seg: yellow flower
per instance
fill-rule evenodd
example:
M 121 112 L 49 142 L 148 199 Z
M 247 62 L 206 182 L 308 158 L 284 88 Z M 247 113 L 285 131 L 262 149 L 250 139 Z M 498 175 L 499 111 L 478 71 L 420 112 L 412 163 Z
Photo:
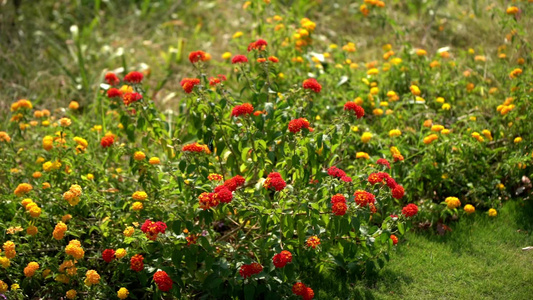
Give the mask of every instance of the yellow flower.
M 124 231 L 123 233 L 126 237 L 130 237 L 132 236 L 134 232 L 134 228 L 132 226 L 128 226 Z
M 232 37 L 234 39 L 236 39 L 242 36 L 243 34 L 243 32 L 239 31 L 235 33 L 234 34 Z
M 16 290 L 20 288 L 19 284 L 18 284 L 15 283 L 11 285 L 11 290 Z
M 382 109 L 378 108 L 377 108 L 373 110 L 373 115 L 378 116 L 384 115 L 382 114 L 384 113 Z
M 143 204 L 140 202 L 134 202 L 132 205 L 131 209 L 135 211 L 139 211 L 143 209 Z
M 505 189 L 505 188 L 504 184 L 500 183 L 497 185 L 497 188 L 501 190 Z
M 418 86 L 414 85 L 411 85 L 410 88 L 412 94 L 416 96 L 420 96 L 421 92 Z
M 367 143 L 371 140 L 372 136 L 373 135 L 369 132 L 364 132 L 362 136 L 361 135 L 361 140 L 363 143 Z
M 128 296 L 129 292 L 126 288 L 122 287 L 122 289 L 121 287 L 117 293 L 118 298 L 122 299 L 126 299 Z
M 362 158 L 366 159 L 369 159 L 370 158 L 368 153 L 364 152 L 357 152 L 356 155 L 356 159 Z
M 451 105 L 448 103 L 444 103 L 441 108 L 444 110 L 449 110 L 451 109 Z
M 402 134 L 400 130 L 398 129 L 393 129 L 389 131 L 389 137 L 397 137 L 401 135 Z
M 33 236 L 37 234 L 38 232 L 38 228 L 35 226 L 32 225 L 28 227 L 26 231 L 28 235 Z
M 514 139 L 514 143 L 518 143 L 522 142 L 522 138 L 521 137 L 517 137 Z
M 132 198 L 135 200 L 139 201 L 143 201 L 147 199 L 147 193 L 143 191 L 137 191 L 133 193 Z
M 232 54 L 230 52 L 226 52 L 222 54 L 222 59 L 227 60 L 231 58 Z
M 159 165 L 160 163 L 160 159 L 157 157 L 152 157 L 149 159 L 149 163 L 152 165 Z
M 93 180 L 94 179 L 94 175 L 90 173 L 89 172 L 86 176 L 87 179 L 89 180 Z
M 425 145 L 432 143 L 433 141 L 438 139 L 438 136 L 436 134 L 432 134 L 428 136 L 423 139 L 424 144 L 427 144 Z
M 475 207 L 469 204 L 468 204 L 464 206 L 464 210 L 467 214 L 471 214 L 475 212 Z
M 498 214 L 496 209 L 491 208 L 490 210 L 489 208 L 488 215 L 491 217 L 496 217 L 497 215 Z
M 4 281 L 0 280 L 0 293 L 4 293 L 8 290 L 8 286 Z
M 100 280 L 100 275 L 94 270 L 88 270 L 86 273 L 86 277 L 85 282 L 84 280 L 85 285 L 90 286 L 94 284 L 98 284 Z
M 436 100 L 436 102 L 440 103 L 444 103 L 445 101 L 446 100 L 442 97 L 438 97 Z
M 66 292 L 66 297 L 71 300 L 76 298 L 77 294 L 76 290 L 72 289 Z
M 9 267 L 10 265 L 10 261 L 7 257 L 1 256 L 0 257 L 0 265 L 5 269 Z
M 509 15 L 514 15 L 518 13 L 519 12 L 519 8 L 515 6 L 511 6 L 507 8 L 506 13 Z
M 124 248 L 120 248 L 116 250 L 115 255 L 116 258 L 119 259 L 123 258 L 127 253 L 127 252 Z
M 447 197 L 445 200 L 446 204 L 447 202 L 447 207 L 450 209 L 454 209 L 461 206 L 461 203 L 459 199 L 455 197 Z
M 71 125 L 72 121 L 68 118 L 61 118 L 59 121 L 60 126 L 65 127 L 67 127 Z
M 141 151 L 136 151 L 134 154 L 134 159 L 138 161 L 144 160 L 146 157 L 146 155 Z
M 442 125 L 432 125 L 431 130 L 431 131 L 438 132 L 442 131 L 444 128 L 444 126 Z
M 358 126 L 351 126 L 351 130 L 354 132 L 358 132 L 359 131 Z
M 79 103 L 76 101 L 71 101 L 69 104 L 69 108 L 72 110 L 77 110 L 79 107 Z
M 24 268 L 24 273 L 26 277 L 30 277 L 34 276 L 35 272 L 39 269 L 39 264 L 36 262 L 32 262 L 28 263 L 27 267 Z
M 416 55 L 419 56 L 423 56 L 427 55 L 427 51 L 423 49 L 417 49 L 416 51 Z

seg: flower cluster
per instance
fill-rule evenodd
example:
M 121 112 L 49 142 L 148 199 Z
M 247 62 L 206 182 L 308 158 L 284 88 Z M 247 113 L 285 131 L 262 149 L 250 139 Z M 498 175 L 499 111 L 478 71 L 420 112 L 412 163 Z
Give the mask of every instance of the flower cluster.
M 141 231 L 146 234 L 146 237 L 151 240 L 156 240 L 158 236 L 159 232 L 164 234 L 166 232 L 167 226 L 165 223 L 160 221 L 154 222 L 148 219 L 147 219 L 143 225 L 141 227 Z
M 305 300 L 310 300 L 314 298 L 314 292 L 311 288 L 306 286 L 305 284 L 301 282 L 298 282 L 293 285 L 292 290 L 295 295 L 300 296 Z
M 253 275 L 261 273 L 263 270 L 263 266 L 260 264 L 256 262 L 249 264 L 244 264 L 240 267 L 239 272 L 240 275 L 245 279 L 252 276 Z
M 155 272 L 153 276 L 153 279 L 160 291 L 167 292 L 171 290 L 173 283 L 173 282 L 169 275 L 164 271 L 159 271 Z
M 346 198 L 341 194 L 337 194 L 331 197 L 332 212 L 336 215 L 339 216 L 345 215 L 347 210 Z
M 308 129 L 311 133 L 313 130 L 314 129 L 310 127 L 310 124 L 308 120 L 304 118 L 299 118 L 290 121 L 288 127 L 289 131 L 293 133 L 297 133 L 301 131 L 302 129 L 303 128 Z
M 267 189 L 273 188 L 275 191 L 279 191 L 283 190 L 286 186 L 286 183 L 281 176 L 281 174 L 277 172 L 272 172 L 270 173 L 269 173 L 266 179 L 263 184 L 263 186 Z
M 286 264 L 292 262 L 292 253 L 286 250 L 284 250 L 279 253 L 273 256 L 273 263 L 276 268 L 282 268 L 286 266 Z
M 247 103 L 243 103 L 245 104 L 235 106 L 232 111 L 231 114 L 231 116 L 236 117 L 238 117 L 242 115 L 249 115 L 253 113 L 254 112 L 254 108 L 251 104 Z
M 352 178 L 351 177 L 346 175 L 346 174 L 342 169 L 338 168 L 335 166 L 331 166 L 327 171 L 328 175 L 338 178 L 345 182 L 351 182 L 352 180 Z

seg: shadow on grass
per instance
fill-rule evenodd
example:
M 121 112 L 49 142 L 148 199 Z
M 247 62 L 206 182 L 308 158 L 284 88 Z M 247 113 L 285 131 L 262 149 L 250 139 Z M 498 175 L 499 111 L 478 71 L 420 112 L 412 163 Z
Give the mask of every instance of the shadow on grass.
M 533 231 L 533 201 L 531 200 L 523 200 L 519 199 L 521 200 L 516 200 L 518 209 L 516 209 L 517 213 L 516 214 L 516 220 L 517 224 L 520 228 L 529 232 Z

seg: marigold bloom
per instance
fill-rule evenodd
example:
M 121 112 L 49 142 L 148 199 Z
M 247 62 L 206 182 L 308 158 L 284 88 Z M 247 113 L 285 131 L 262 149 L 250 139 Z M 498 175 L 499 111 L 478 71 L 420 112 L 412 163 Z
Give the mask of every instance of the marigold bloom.
M 133 199 L 138 201 L 142 201 L 146 200 L 148 196 L 146 192 L 142 191 L 137 191 L 133 193 L 132 196 Z
M 370 159 L 370 157 L 368 153 L 364 152 L 357 152 L 356 155 L 356 159 L 360 159 L 361 158 L 366 159 Z
M 304 80 L 302 86 L 304 89 L 308 89 L 314 91 L 315 93 L 319 93 L 321 91 L 322 87 L 317 81 L 317 80 L 313 78 L 309 78 L 309 79 Z
M 488 215 L 491 217 L 496 217 L 497 215 L 498 214 L 496 209 L 491 208 L 490 210 L 489 208 Z
M 292 262 L 292 256 L 291 252 L 287 251 L 288 250 L 284 250 L 279 253 L 273 256 L 273 263 L 276 268 L 282 268 L 288 263 Z
M 62 222 L 59 222 L 55 227 L 53 234 L 54 239 L 59 240 L 61 240 L 64 236 L 64 235 L 67 230 L 67 225 Z
M 67 255 L 71 255 L 72 257 L 76 259 L 79 259 L 83 258 L 85 253 L 82 247 L 81 248 L 81 243 L 77 240 L 71 240 L 67 246 L 65 248 L 65 252 Z
M 417 214 L 418 212 L 418 206 L 414 204 L 409 204 L 402 209 L 402 214 L 406 217 L 411 217 Z
M 243 55 L 237 55 L 232 58 L 232 64 L 243 63 L 247 63 L 248 61 L 247 57 Z
M 359 119 L 363 117 L 365 113 L 364 109 L 360 106 L 355 101 L 353 102 L 346 102 L 344 106 L 344 110 L 347 111 L 353 111 L 354 113 L 357 117 Z
M 392 241 L 394 246 L 395 245 L 398 243 L 398 239 L 395 235 L 391 235 L 390 238 Z
M 310 127 L 310 124 L 308 120 L 304 118 L 299 118 L 290 121 L 288 127 L 289 131 L 293 133 L 297 133 L 301 131 L 302 127 L 308 129 L 311 133 L 313 130 L 314 129 Z
M 143 79 L 144 75 L 140 72 L 136 71 L 132 71 L 125 75 L 124 80 L 125 81 L 129 83 L 133 83 L 137 84 L 141 82 Z
M 127 227 L 126 228 L 123 233 L 126 237 L 131 237 L 133 234 L 135 229 L 133 228 L 135 227 L 129 226 Z
M 146 157 L 145 153 L 141 151 L 136 151 L 133 156 L 134 160 L 139 161 L 144 160 Z
M 137 254 L 133 256 L 130 261 L 130 266 L 131 270 L 138 272 L 142 271 L 144 268 L 144 261 L 143 263 L 144 258 L 142 255 L 138 254 Z
M 243 103 L 245 104 L 235 106 L 232 111 L 231 114 L 231 116 L 236 117 L 238 117 L 242 115 L 249 115 L 253 113 L 254 111 L 254 107 L 249 103 Z
M 518 7 L 514 6 L 511 6 L 506 9 L 506 13 L 509 15 L 515 15 L 520 11 Z
M 444 126 L 442 125 L 432 125 L 431 130 L 431 131 L 438 132 L 442 131 L 444 128 Z
M 429 144 L 438 139 L 438 136 L 436 134 L 432 134 L 428 136 L 423 139 L 424 144 Z
M 312 236 L 307 239 L 306 244 L 307 246 L 312 248 L 315 249 L 320 243 L 320 239 L 316 236 Z
M 475 212 L 475 207 L 473 205 L 469 204 L 468 204 L 464 206 L 464 210 L 467 214 L 471 214 Z
M 184 78 L 180 83 L 180 84 L 185 92 L 189 94 L 192 92 L 195 86 L 200 84 L 200 79 L 196 78 Z

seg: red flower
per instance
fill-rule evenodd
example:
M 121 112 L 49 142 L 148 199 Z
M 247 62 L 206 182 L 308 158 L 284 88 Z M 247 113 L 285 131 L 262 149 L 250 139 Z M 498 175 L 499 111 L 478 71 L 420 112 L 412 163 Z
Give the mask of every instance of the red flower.
M 354 200 L 356 204 L 362 207 L 364 207 L 371 203 L 375 203 L 375 196 L 372 194 L 368 192 L 360 190 L 357 190 L 354 194 Z
M 371 173 L 368 178 L 369 183 L 371 183 L 373 185 L 377 183 L 383 182 L 383 178 L 378 174 L 380 173 Z
M 102 253 L 102 257 L 105 262 L 110 263 L 115 257 L 115 250 L 111 249 L 105 249 Z
M 159 233 L 165 233 L 167 228 L 167 226 L 164 222 L 158 221 L 159 222 L 154 222 L 148 219 L 147 219 L 143 225 L 141 227 L 142 232 L 146 234 L 147 235 L 145 236 L 151 240 L 156 240 L 157 237 Z
M 342 176 L 341 179 L 342 181 L 347 182 L 352 182 L 352 178 L 348 176 Z
M 239 270 L 239 274 L 245 279 L 255 274 L 258 274 L 262 272 L 263 268 L 259 263 L 254 262 L 254 263 L 246 265 L 242 265 L 240 269 Z
M 274 63 L 278 63 L 279 61 L 279 59 L 278 58 L 274 56 L 270 56 L 269 58 L 268 56 L 268 60 Z
M 217 191 L 215 189 L 215 196 L 220 202 L 225 203 L 230 203 L 232 200 L 233 196 L 232 191 L 230 191 L 227 187 L 223 186 L 219 186 L 222 188 Z
M 144 77 L 142 73 L 137 71 L 133 71 L 129 73 L 124 77 L 124 81 L 131 83 L 139 83 L 143 80 L 143 76 Z
M 219 201 L 215 195 L 215 193 L 210 193 L 204 192 L 198 197 L 199 201 L 199 206 L 204 210 L 206 210 L 212 207 L 216 207 L 219 203 Z
M 273 188 L 277 191 L 281 191 L 282 190 L 286 187 L 286 183 L 282 178 L 280 174 L 276 172 L 272 172 L 266 177 L 268 178 L 264 181 L 263 186 L 267 189 Z
M 406 217 L 410 217 L 416 215 L 418 212 L 418 206 L 414 204 L 409 204 L 402 209 L 402 214 Z
M 322 86 L 318 83 L 316 79 L 312 78 L 311 78 L 304 80 L 303 85 L 302 85 L 304 89 L 309 89 L 315 92 L 315 93 L 319 93 L 321 90 Z
M 394 162 L 403 161 L 404 159 L 404 157 L 400 154 L 394 154 L 393 157 L 394 158 Z
M 237 55 L 232 58 L 232 64 L 241 63 L 247 63 L 248 61 L 247 57 L 243 55 Z
M 209 149 L 206 145 L 201 145 L 196 142 L 194 143 L 185 145 L 182 147 L 182 151 L 187 152 L 204 152 L 208 154 L 210 154 L 211 153 Z
M 386 177 L 388 178 L 385 178 L 387 186 L 391 189 L 393 189 L 397 187 L 398 185 L 395 180 L 391 177 Z
M 244 177 L 240 175 L 237 175 L 232 178 L 232 179 L 236 184 L 239 187 L 243 186 L 245 182 L 245 178 Z
M 122 97 L 122 93 L 123 92 L 116 88 L 111 88 L 107 90 L 107 94 L 108 98 Z
M 340 203 L 338 202 L 342 203 L 346 203 L 346 198 L 341 194 L 337 194 L 331 197 L 331 203 L 333 204 Z
M 144 268 L 144 261 L 143 263 L 144 258 L 142 255 L 138 254 L 137 254 L 133 256 L 130 261 L 130 266 L 131 270 L 138 272 L 142 271 Z
M 305 293 L 302 295 L 302 299 L 305 300 L 310 300 L 314 298 L 314 292 L 310 287 L 306 287 Z
M 403 186 L 399 185 L 397 185 L 392 191 L 392 197 L 396 199 L 400 199 L 404 196 L 405 192 Z
M 263 50 L 266 48 L 267 44 L 267 42 L 266 41 L 262 39 L 258 39 L 258 40 L 249 44 L 248 48 L 248 52 L 252 50 Z
M 290 121 L 288 127 L 289 131 L 293 133 L 297 133 L 301 131 L 302 128 L 306 128 L 307 129 L 311 132 L 314 130 L 308 126 L 310 126 L 310 125 L 309 121 L 307 119 L 303 118 L 299 118 Z
M 217 86 L 215 85 L 222 83 L 220 82 L 225 81 L 227 80 L 226 76 L 218 74 L 217 77 L 210 77 L 209 80 L 209 84 L 212 86 Z
M 395 235 L 391 235 L 390 238 L 393 242 L 393 245 L 396 245 L 398 243 L 398 239 Z
M 194 78 L 184 78 L 180 83 L 180 84 L 185 92 L 189 94 L 190 93 L 191 93 L 196 85 L 200 84 L 200 79 Z
M 390 169 L 390 164 L 387 159 L 381 158 L 379 159 L 378 159 L 376 163 L 380 165 L 383 165 Z
M 128 92 L 124 94 L 123 93 L 122 99 L 125 106 L 129 106 L 130 104 L 138 101 L 142 99 L 143 98 L 141 94 L 134 92 Z
M 306 290 L 307 288 L 304 283 L 298 282 L 294 284 L 292 288 L 292 291 L 295 295 L 302 296 L 306 293 Z
M 189 57 L 189 61 L 194 64 L 195 63 L 199 61 L 204 61 L 208 60 L 208 57 L 204 51 L 199 50 L 197 51 L 190 52 Z
M 284 250 L 277 254 L 273 257 L 273 264 L 274 264 L 276 268 L 282 268 L 288 263 L 292 262 L 292 255 L 289 251 L 285 250 Z
M 173 282 L 172 280 L 165 271 L 158 271 L 153 275 L 153 279 L 156 284 L 161 291 L 166 292 L 167 292 L 172 288 Z
M 377 211 L 377 209 L 375 205 L 373 204 L 375 203 L 370 203 L 368 204 L 371 214 L 375 214 Z
M 121 82 L 120 81 L 116 74 L 111 72 L 107 72 L 105 76 L 105 81 L 110 85 L 115 86 L 113 85 L 117 85 Z
M 342 202 L 338 202 L 332 205 L 332 210 L 333 214 L 338 215 L 336 216 L 341 216 L 346 214 L 347 208 L 347 207 L 346 203 Z
M 112 146 L 114 142 L 114 136 L 110 135 L 106 136 L 105 136 L 101 139 L 101 143 L 100 143 L 103 148 L 106 148 Z
M 245 104 L 235 106 L 232 111 L 231 115 L 235 117 L 237 117 L 241 115 L 249 115 L 253 113 L 254 109 L 252 105 L 248 103 L 243 103 Z
M 357 102 L 346 102 L 344 106 L 344 110 L 353 111 L 357 117 L 359 119 L 363 117 L 365 113 L 363 108 L 360 106 L 355 103 Z
M 346 173 L 342 170 L 336 167 L 337 166 L 333 166 L 329 168 L 327 172 L 328 172 L 328 175 L 339 178 L 346 176 Z

